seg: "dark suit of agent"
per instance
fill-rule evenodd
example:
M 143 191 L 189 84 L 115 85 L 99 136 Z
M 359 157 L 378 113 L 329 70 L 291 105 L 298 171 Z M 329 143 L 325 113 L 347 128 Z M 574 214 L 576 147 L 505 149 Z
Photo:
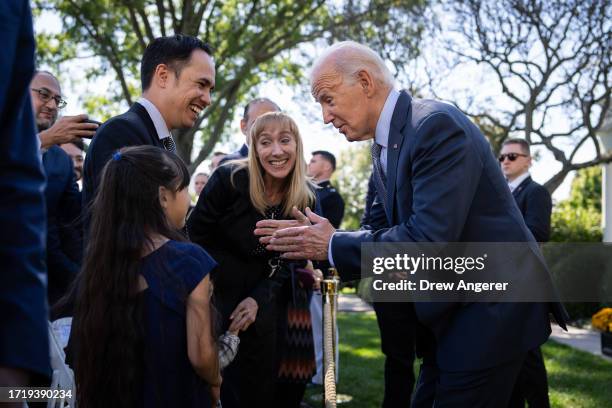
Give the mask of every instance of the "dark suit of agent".
M 146 47 L 141 62 L 141 74 L 142 96 L 126 113 L 110 119 L 99 128 L 90 145 L 84 166 L 83 189 L 84 203 L 88 204 L 93 200 L 103 168 L 114 152 L 125 146 L 150 145 L 176 152 L 176 146 L 170 132 L 175 129 L 191 128 L 196 125 L 199 115 L 211 102 L 211 92 L 215 83 L 215 70 L 210 47 L 195 37 L 180 35 L 157 38 Z
M 334 227 L 339 228 L 344 215 L 345 204 L 343 199 L 337 189 L 333 186 L 329 180 L 326 180 L 317 184 L 321 189 L 317 192 L 321 203 L 322 214 L 331 222 Z
M 523 216 L 527 226 L 534 236 L 537 242 L 548 242 L 550 237 L 551 225 L 552 201 L 551 196 L 547 189 L 541 185 L 535 182 L 528 176 L 511 192 Z
M 0 1 L 0 41 L 3 47 L 0 57 L 0 71 L 3 79 L 0 83 L 0 164 L 1 168 L 0 185 L 0 289 L 0 385 L 5 386 L 23 386 L 43 385 L 38 381 L 52 376 L 49 358 L 48 331 L 45 278 L 45 234 L 46 222 L 43 191 L 45 182 L 35 130 L 29 86 L 34 70 L 34 56 L 35 46 L 29 2 L 20 0 Z M 22 407 L 22 402 L 6 405 L 12 407 Z
M 552 204 L 551 196 L 546 188 L 532 180 L 528 171 L 532 161 L 529 144 L 524 139 L 509 139 L 504 142 L 499 157 L 502 170 L 507 179 L 510 190 L 527 226 L 538 243 L 547 242 L 550 236 Z M 528 352 L 514 388 L 509 408 L 523 408 L 527 401 L 529 408 L 546 408 L 550 406 L 548 394 L 548 386 L 546 370 L 540 347 L 538 347 Z
M 283 251 L 285 257 L 320 259 L 327 255 L 344 281 L 361 277 L 361 244 L 368 242 L 526 242 L 526 259 L 542 273 L 542 279 L 550 286 L 550 280 L 538 247 L 512 198 L 489 144 L 476 126 L 454 106 L 436 101 L 415 99 L 406 93 L 393 91 L 393 78 L 383 61 L 368 47 L 351 42 L 343 42 L 335 45 L 314 63 L 311 76 L 311 91 L 321 106 L 324 122 L 333 124 L 350 141 L 364 141 L 374 138 L 377 145 L 373 151 L 377 195 L 371 213 L 385 214 L 388 228 L 350 232 L 336 232 L 329 222 L 311 217 L 312 226 L 277 231 L 269 249 Z M 565 313 L 560 303 L 489 303 L 422 302 L 413 304 L 419 324 L 417 340 L 428 337 L 428 341 L 417 341 L 417 349 L 424 358 L 415 395 L 415 406 L 501 407 L 507 404 L 526 353 L 546 341 L 551 331 L 548 313 L 552 311 L 560 324 L 564 325 Z M 517 268 L 515 278 L 532 276 L 532 268 Z

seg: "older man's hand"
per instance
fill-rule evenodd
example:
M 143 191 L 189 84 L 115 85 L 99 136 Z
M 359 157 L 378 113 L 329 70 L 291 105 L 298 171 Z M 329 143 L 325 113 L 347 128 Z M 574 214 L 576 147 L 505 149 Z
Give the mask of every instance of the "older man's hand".
M 294 206 L 292 209 L 292 214 L 295 219 L 293 220 L 283 220 L 265 219 L 256 223 L 256 228 L 254 231 L 254 235 L 262 237 L 258 240 L 265 245 L 269 244 L 275 232 L 283 229 L 300 226 L 307 226 L 311 225 L 310 220 Z
M 274 233 L 272 238 L 266 248 L 272 251 L 282 252 L 282 257 L 288 259 L 328 260 L 328 248 L 331 237 L 335 232 L 335 229 L 327 219 L 319 216 L 313 212 L 308 208 L 305 209 L 305 215 L 298 211 L 298 213 L 308 220 L 312 225 L 307 225 L 280 229 Z

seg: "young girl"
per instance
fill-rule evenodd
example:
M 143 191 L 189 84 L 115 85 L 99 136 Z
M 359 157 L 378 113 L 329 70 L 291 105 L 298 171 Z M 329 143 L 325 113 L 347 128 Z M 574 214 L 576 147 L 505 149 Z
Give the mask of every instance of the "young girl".
M 88 243 L 78 293 L 73 327 L 74 359 L 78 406 L 82 408 L 97 407 L 209 407 L 217 404 L 221 381 L 217 351 L 212 331 L 209 273 L 217 264 L 200 246 L 188 243 L 178 231 L 183 228 L 190 201 L 188 192 L 189 174 L 181 159 L 169 152 L 150 146 L 126 147 L 114 154 L 105 167 L 101 176 L 101 186 L 93 203 Z

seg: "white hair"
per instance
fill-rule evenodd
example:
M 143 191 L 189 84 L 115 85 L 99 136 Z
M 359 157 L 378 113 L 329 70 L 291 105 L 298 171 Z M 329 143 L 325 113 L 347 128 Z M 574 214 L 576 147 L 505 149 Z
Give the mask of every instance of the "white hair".
M 353 41 L 343 41 L 333 45 L 325 50 L 315 61 L 310 72 L 310 79 L 312 83 L 314 73 L 325 63 L 330 61 L 334 64 L 337 71 L 345 78 L 353 80 L 356 79 L 356 74 L 361 70 L 365 70 L 369 72 L 373 75 L 374 79 L 387 86 L 393 87 L 395 82 L 393 75 L 380 56 L 375 51 L 368 47 Z

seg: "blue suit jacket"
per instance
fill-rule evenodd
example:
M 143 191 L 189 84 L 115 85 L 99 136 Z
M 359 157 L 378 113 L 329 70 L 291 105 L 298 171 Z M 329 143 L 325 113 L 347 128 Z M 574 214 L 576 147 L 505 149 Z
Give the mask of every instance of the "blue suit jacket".
M 47 225 L 48 229 L 47 240 L 48 297 L 51 306 L 63 296 L 79 271 L 80 265 L 73 260 L 79 258 L 79 254 L 66 253 L 65 249 L 71 247 L 62 243 L 62 237 L 69 236 L 73 239 L 77 239 L 74 234 L 64 234 L 71 229 L 77 229 L 76 222 L 81 210 L 81 197 L 76 181 L 71 158 L 58 146 L 51 146 L 43 155 L 43 165 L 47 179 L 47 185 L 45 189 L 45 193 L 47 208 Z
M 477 127 L 457 109 L 450 105 L 434 101 L 413 99 L 403 91 L 396 105 L 392 119 L 388 143 L 387 182 L 387 196 L 383 197 L 378 193 L 371 210 L 370 218 L 386 218 L 388 228 L 350 232 L 336 232 L 332 242 L 332 257 L 341 277 L 346 280 L 360 278 L 360 245 L 364 242 L 528 242 L 535 262 L 543 262 L 543 258 L 512 197 L 490 146 Z M 437 363 L 445 370 L 470 370 L 491 367 L 512 359 L 546 341 L 550 333 L 548 313 L 551 307 L 558 322 L 564 324 L 565 314 L 561 304 L 527 303 L 414 303 L 419 321 L 435 334 Z
M 0 85 L 0 365 L 24 369 L 48 377 L 50 373 L 46 297 L 44 251 L 46 226 L 44 197 L 43 192 L 45 181 L 39 154 L 39 142 L 35 134 L 29 87 L 34 68 L 34 43 L 31 14 L 28 0 L 2 0 L 0 4 L 0 42 L 3 47 L 0 57 L 1 80 Z
M 551 222 L 552 202 L 551 196 L 547 189 L 534 181 L 528 176 L 512 193 L 513 196 L 524 218 L 526 224 L 537 242 L 547 242 L 550 237 Z
M 153 122 L 145 108 L 138 103 L 134 103 L 127 112 L 112 118 L 99 127 L 88 149 L 84 164 L 83 183 L 83 205 L 85 210 L 94 198 L 104 166 L 115 152 L 124 147 L 130 146 L 149 145 L 164 148 L 156 132 Z

